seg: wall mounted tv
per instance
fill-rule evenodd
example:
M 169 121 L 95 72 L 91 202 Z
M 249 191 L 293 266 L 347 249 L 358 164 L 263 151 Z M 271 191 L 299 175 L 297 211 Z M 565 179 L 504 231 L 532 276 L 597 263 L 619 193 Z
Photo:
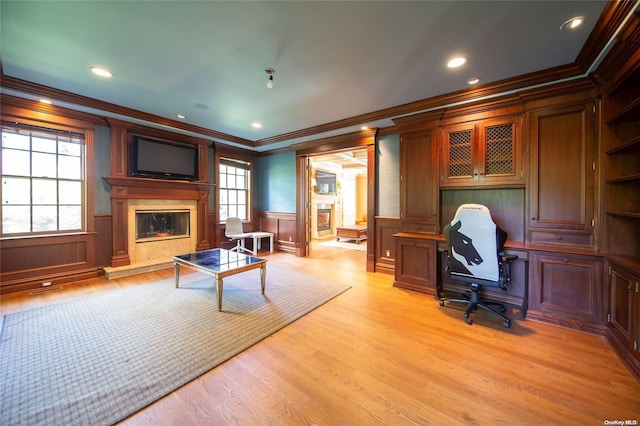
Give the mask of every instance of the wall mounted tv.
M 141 136 L 134 136 L 132 141 L 131 150 L 131 176 L 152 178 L 185 180 L 194 181 L 198 180 L 198 147 L 196 146 L 161 141 Z
M 336 194 L 336 174 L 317 170 L 315 177 L 316 181 L 316 185 L 315 192 L 319 194 Z

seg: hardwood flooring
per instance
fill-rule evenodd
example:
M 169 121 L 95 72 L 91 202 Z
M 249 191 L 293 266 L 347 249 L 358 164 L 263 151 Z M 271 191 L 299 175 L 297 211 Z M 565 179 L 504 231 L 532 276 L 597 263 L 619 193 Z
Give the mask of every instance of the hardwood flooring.
M 266 339 L 123 421 L 122 425 L 356 425 L 495 424 L 516 425 L 553 424 L 602 425 L 609 421 L 640 420 L 640 384 L 624 366 L 603 337 L 521 318 L 518 312 L 509 311 L 513 327 L 504 329 L 500 320 L 479 312 L 472 327 L 464 323 L 461 310 L 440 306 L 433 297 L 392 287 L 391 275 L 365 272 L 365 252 L 320 247 L 313 245 L 311 257 L 300 258 L 284 253 L 265 254 L 270 263 L 352 285 L 351 289 Z M 3 296 L 0 304 L 4 314 L 86 295 L 171 277 L 174 270 L 168 269 L 116 280 L 94 279 L 40 293 Z

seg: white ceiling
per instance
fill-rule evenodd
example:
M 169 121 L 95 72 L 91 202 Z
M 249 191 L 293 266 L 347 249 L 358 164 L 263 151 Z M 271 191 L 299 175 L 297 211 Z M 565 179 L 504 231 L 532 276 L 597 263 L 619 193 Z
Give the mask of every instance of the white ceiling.
M 252 141 L 256 141 L 468 88 L 467 79 L 476 75 L 485 84 L 574 62 L 605 6 L 604 1 L 278 1 L 1 1 L 1 61 L 5 75 L 174 120 L 182 113 L 186 123 Z M 566 20 L 577 15 L 585 16 L 585 24 L 575 31 L 561 31 L 559 27 Z M 464 54 L 469 62 L 459 70 L 447 70 L 446 61 L 454 54 Z M 88 69 L 96 64 L 112 70 L 114 77 L 107 80 L 92 75 Z M 388 118 L 360 124 L 382 128 L 393 124 Z M 267 89 L 266 67 L 275 68 L 273 89 Z M 263 123 L 261 130 L 250 127 L 255 120 Z M 338 128 L 332 133 L 346 133 L 351 128 Z M 6 89 L 2 93 L 22 95 Z M 108 116 L 110 111 L 97 111 Z

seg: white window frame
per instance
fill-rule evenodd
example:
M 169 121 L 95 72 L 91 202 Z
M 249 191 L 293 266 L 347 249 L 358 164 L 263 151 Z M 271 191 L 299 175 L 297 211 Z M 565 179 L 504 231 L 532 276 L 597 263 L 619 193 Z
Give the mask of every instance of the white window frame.
M 3 141 L 0 151 L 0 175 L 2 182 L 0 189 L 0 195 L 2 199 L 0 231 L 0 236 L 5 237 L 39 235 L 62 234 L 78 232 L 85 232 L 87 228 L 87 199 L 86 195 L 87 181 L 86 158 L 86 135 L 81 132 L 73 132 L 17 123 L 3 122 L 2 127 Z M 34 139 L 42 138 L 55 140 L 55 151 L 45 154 L 55 156 L 55 173 L 49 173 L 45 176 L 39 175 L 34 169 L 34 156 L 44 153 L 34 146 Z M 5 206 L 26 207 L 29 211 L 28 228 L 13 232 L 5 226 L 4 219 Z M 28 181 L 29 197 L 18 201 L 6 200 L 2 192 L 7 178 L 23 179 Z M 4 167 L 3 152 L 28 154 L 30 170 L 26 173 L 12 173 L 9 163 Z M 56 217 L 51 219 L 55 225 L 49 229 L 34 229 L 34 211 L 38 206 L 54 208 Z M 49 200 L 45 203 L 34 200 L 34 186 L 38 184 L 49 183 L 55 188 L 55 200 Z M 29 135 L 28 149 L 4 146 L 4 133 Z M 63 175 L 62 167 L 57 166 L 65 159 L 73 159 L 79 157 L 79 169 L 78 177 L 71 178 Z M 79 221 L 78 226 L 68 227 L 64 225 L 64 207 L 73 208 L 79 207 Z M 75 183 L 79 184 L 79 202 L 73 202 L 65 201 L 64 184 L 72 185 Z M 60 151 L 61 143 L 79 144 L 79 154 L 69 155 Z
M 219 170 L 217 174 L 218 182 L 218 198 L 217 200 L 220 222 L 224 223 L 228 217 L 237 217 L 244 221 L 250 221 L 251 197 L 251 175 L 252 163 L 247 161 L 226 157 L 220 157 L 218 163 Z M 228 168 L 232 168 L 234 173 L 228 173 Z

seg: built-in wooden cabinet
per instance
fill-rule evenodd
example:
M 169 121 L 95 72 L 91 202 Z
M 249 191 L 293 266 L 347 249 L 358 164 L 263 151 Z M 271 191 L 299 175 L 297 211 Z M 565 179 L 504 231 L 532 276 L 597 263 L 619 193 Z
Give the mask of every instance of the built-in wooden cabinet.
M 438 232 L 437 227 L 438 201 L 437 178 L 438 167 L 437 154 L 437 127 L 436 114 L 431 113 L 396 119 L 397 124 L 400 131 L 400 227 L 403 232 L 413 232 L 434 234 Z
M 410 133 L 401 135 L 400 146 L 400 161 L 401 165 L 400 182 L 400 201 L 401 231 L 436 234 L 438 204 L 437 199 L 437 175 L 436 144 L 431 132 L 420 132 L 418 133 Z
M 395 234 L 396 248 L 396 260 L 394 286 L 409 289 L 437 296 L 437 242 L 417 234 L 407 233 L 402 233 Z
M 531 252 L 530 260 L 529 316 L 534 318 L 590 331 L 602 331 L 602 259 L 596 256 L 549 252 Z
M 504 185 L 517 184 L 524 185 L 525 179 L 523 167 L 522 143 L 521 130 L 523 118 L 521 114 L 510 116 L 465 122 L 443 126 L 440 133 L 442 148 L 440 179 L 440 187 L 446 187 L 488 185 Z
M 577 102 L 571 98 L 567 98 L 571 104 L 563 105 L 564 98 L 553 98 L 535 106 L 540 108 L 529 111 L 527 116 L 528 132 L 529 179 L 527 186 L 528 200 L 527 241 L 534 244 L 588 247 L 594 247 L 595 205 L 595 182 L 597 145 L 596 140 L 596 104 L 593 98 Z
M 610 333 L 614 335 L 618 343 L 625 348 L 631 356 L 640 363 L 640 276 L 628 269 L 614 262 L 611 262 L 608 269 L 608 293 L 609 297 L 608 304 L 607 322 Z
M 608 252 L 636 257 L 640 257 L 640 65 L 626 77 L 605 96 L 603 101 L 605 124 L 603 130 L 605 149 L 605 177 L 603 194 L 605 229 L 603 245 Z

